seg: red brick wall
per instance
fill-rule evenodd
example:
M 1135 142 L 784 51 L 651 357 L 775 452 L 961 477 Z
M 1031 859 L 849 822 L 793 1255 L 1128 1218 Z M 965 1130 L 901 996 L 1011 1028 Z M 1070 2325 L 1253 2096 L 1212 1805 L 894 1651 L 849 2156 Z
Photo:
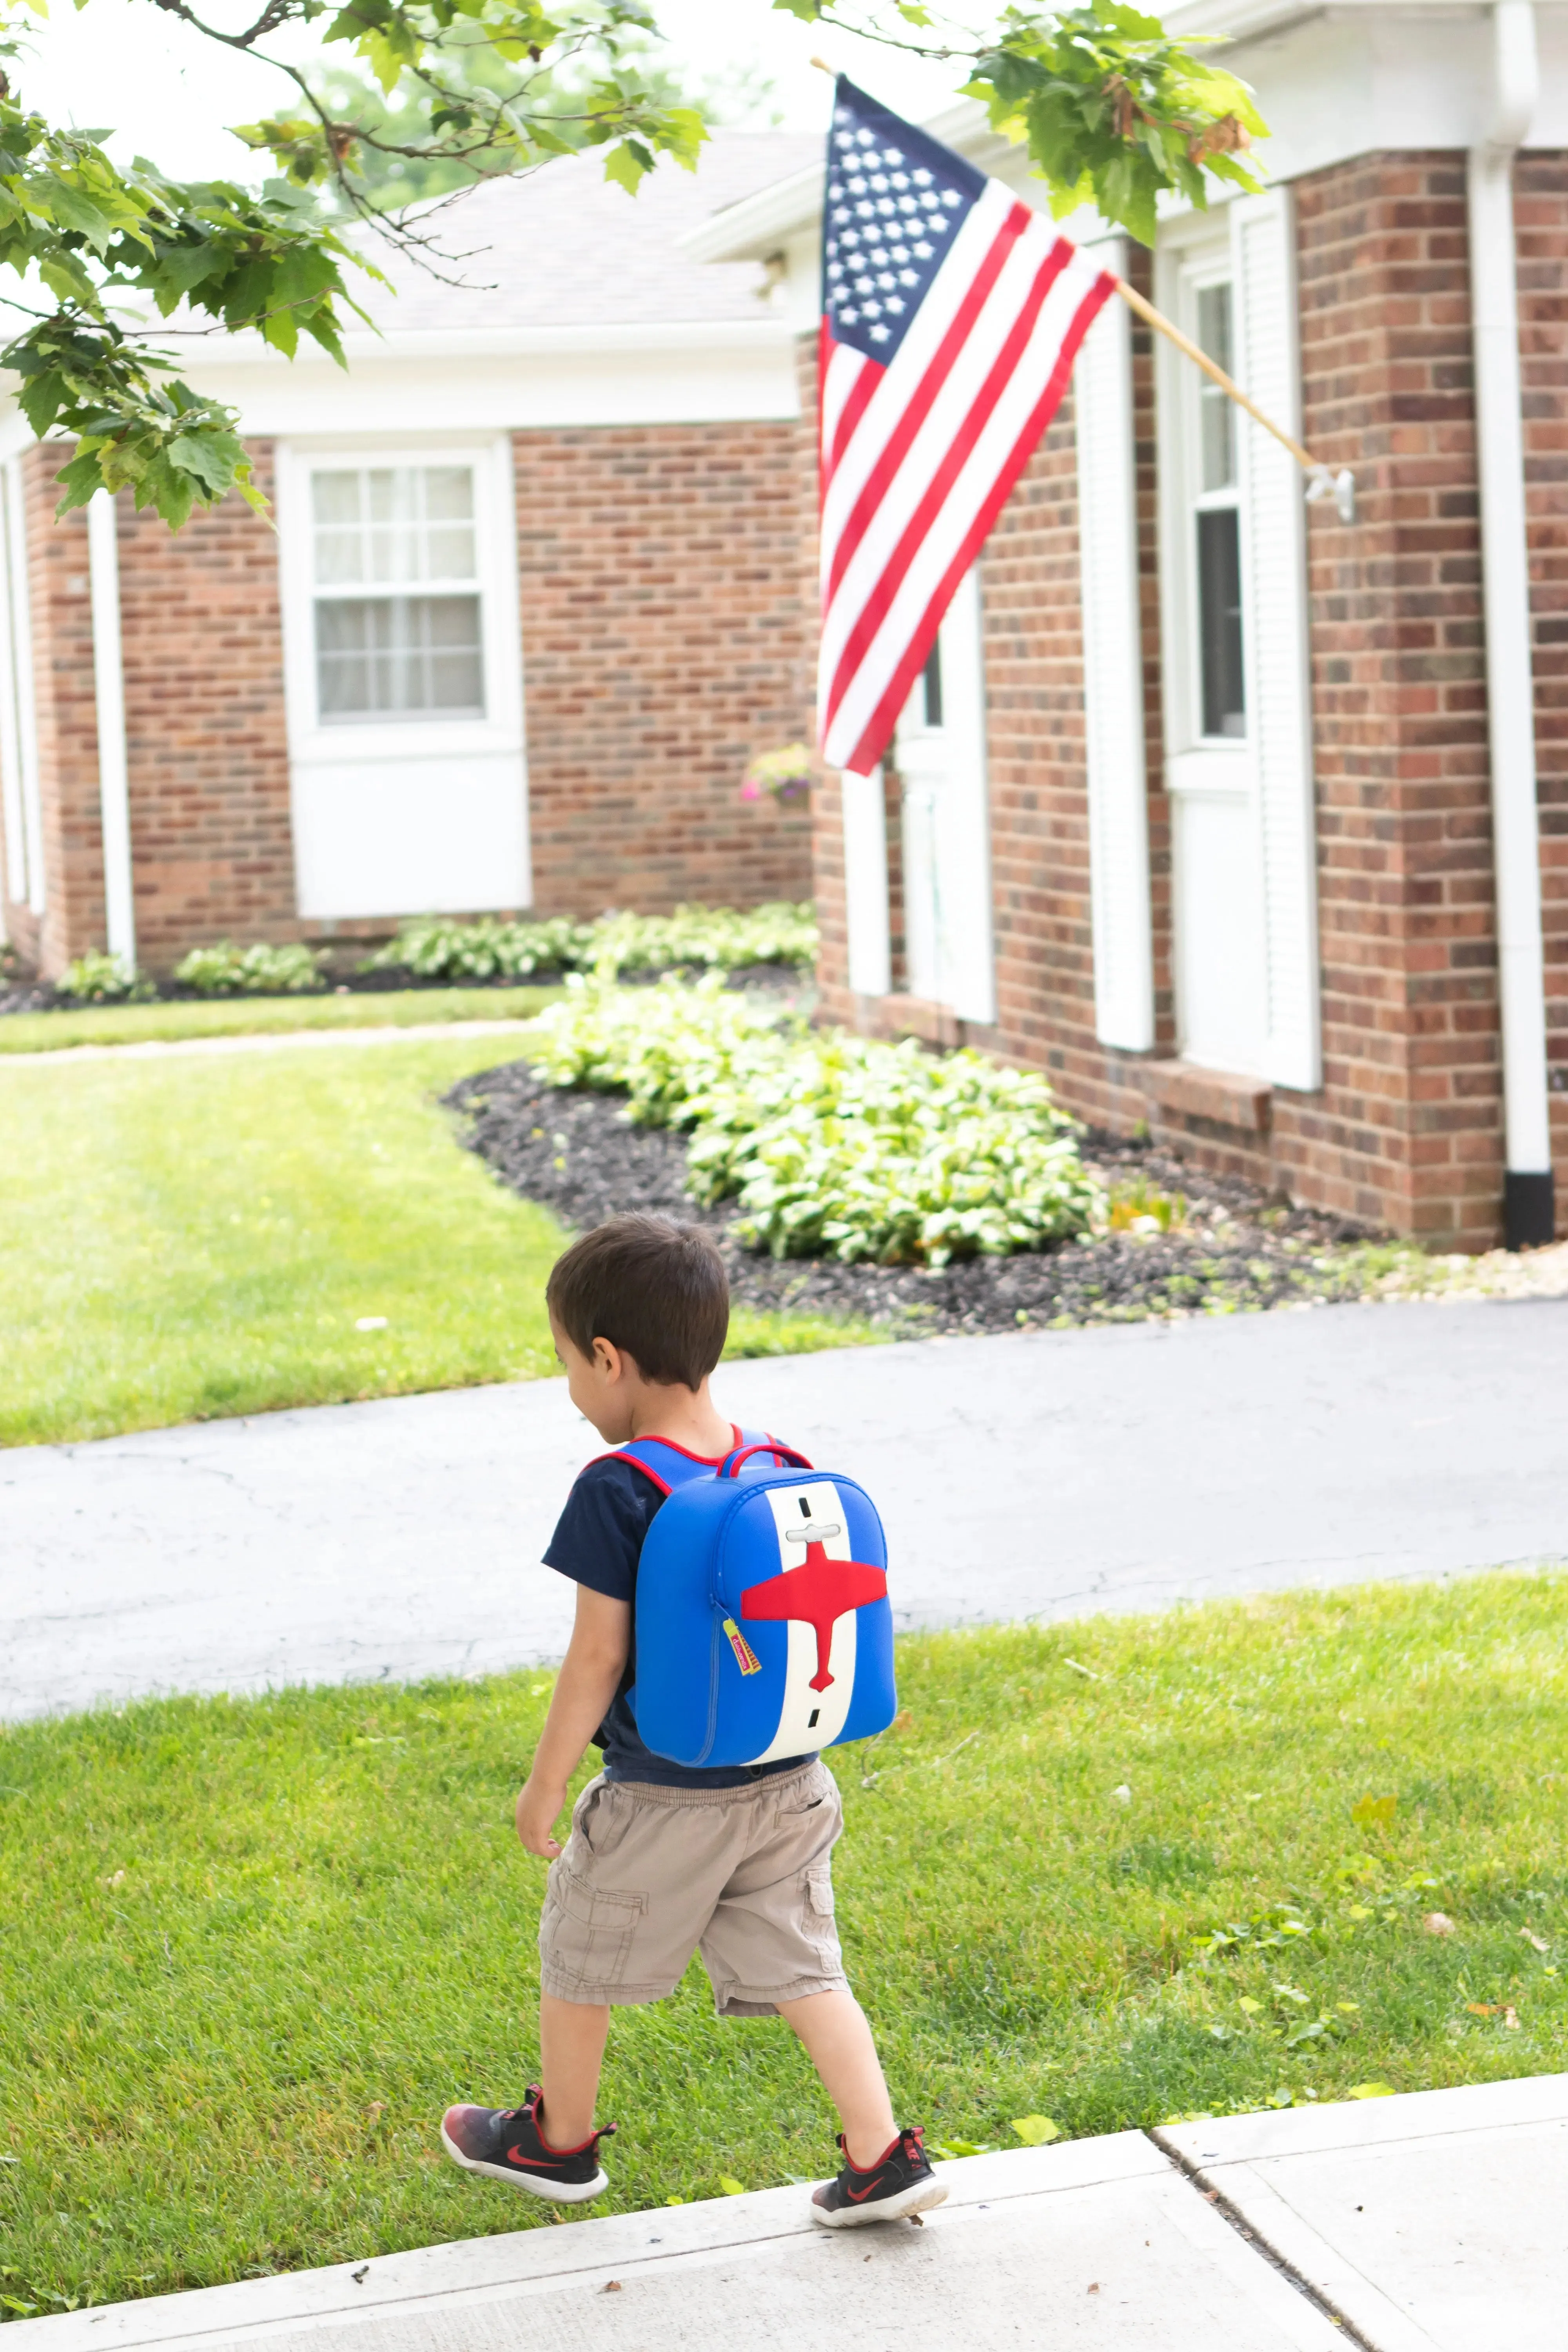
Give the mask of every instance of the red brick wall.
M 799 425 L 784 422 L 517 436 L 521 617 L 536 896 L 539 910 L 593 912 L 614 903 L 658 910 L 684 898 L 738 903 L 810 893 L 809 809 L 737 798 L 749 758 L 808 734 L 813 646 L 803 573 L 812 560 L 811 481 Z M 287 939 L 322 929 L 296 918 L 277 546 L 271 529 L 237 499 L 194 519 L 178 536 L 121 499 L 119 550 L 138 949 L 144 963 L 166 969 L 192 944 L 222 937 Z M 29 530 L 49 909 L 37 947 L 47 974 L 105 937 L 85 518 L 52 522 L 58 451 L 29 458 Z M 272 448 L 252 447 L 258 483 L 269 488 Z M 20 911 L 10 927 L 26 951 L 35 944 Z
M 1553 1157 L 1558 1181 L 1557 1230 L 1568 1232 L 1568 157 L 1558 153 L 1524 155 L 1517 167 L 1515 209 L 1518 237 L 1522 383 L 1531 585 L 1549 1050 L 1552 1062 Z
M 167 967 L 193 944 L 230 935 L 243 940 L 297 938 L 277 541 L 269 524 L 237 497 L 194 517 L 176 536 L 148 509 L 137 517 L 122 496 L 118 513 L 120 582 L 138 952 L 152 968 Z M 272 493 L 272 445 L 251 445 L 255 481 L 265 496 Z
M 535 906 L 542 913 L 592 913 L 616 904 L 658 910 L 683 899 L 744 904 L 811 892 L 810 816 L 807 808 L 738 800 L 742 773 L 752 756 L 810 735 L 812 633 L 805 500 L 812 495 L 799 425 L 784 422 L 588 429 L 514 436 Z

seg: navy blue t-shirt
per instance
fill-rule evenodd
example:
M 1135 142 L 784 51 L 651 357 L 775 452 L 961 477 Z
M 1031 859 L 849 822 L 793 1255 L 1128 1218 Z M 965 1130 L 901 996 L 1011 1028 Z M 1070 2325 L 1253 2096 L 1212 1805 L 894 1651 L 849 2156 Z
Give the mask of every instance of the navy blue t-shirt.
M 602 1750 L 605 1778 L 675 1787 L 742 1787 L 759 1779 L 794 1770 L 813 1759 L 808 1754 L 760 1766 L 711 1769 L 687 1768 L 655 1753 L 642 1741 L 626 1696 L 636 1680 L 635 1614 L 637 1570 L 646 1532 L 665 1498 L 651 1479 L 632 1463 L 616 1457 L 591 1462 L 577 1477 L 544 1555 L 544 1562 L 574 1581 L 632 1606 L 633 1624 L 627 1660 L 619 1688 L 592 1742 Z

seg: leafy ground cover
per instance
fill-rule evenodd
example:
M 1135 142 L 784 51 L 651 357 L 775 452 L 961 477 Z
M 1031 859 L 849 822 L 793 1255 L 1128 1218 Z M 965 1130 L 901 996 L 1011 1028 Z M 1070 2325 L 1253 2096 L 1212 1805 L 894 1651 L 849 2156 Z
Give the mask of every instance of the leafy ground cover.
M 8 1062 L 0 1075 L 0 1108 L 11 1147 L 0 1167 L 0 1444 L 83 1438 L 173 1423 L 555 1372 L 542 1301 L 543 1277 L 566 1236 L 551 1212 L 511 1197 L 457 1147 L 437 1096 L 495 1051 L 493 1040 L 456 1031 L 451 1038 L 247 1055 Z M 731 1350 L 746 1354 L 824 1346 L 864 1337 L 864 1326 L 755 1312 L 735 1318 Z
M 728 1262 L 732 1297 L 749 1307 L 858 1318 L 885 1339 L 1049 1328 L 1443 1291 L 1460 1278 L 1456 1264 L 1430 1258 L 1413 1244 L 1374 1239 L 1330 1213 L 1285 1206 L 1242 1181 L 1213 1176 L 1142 1141 L 1081 1134 L 1073 1146 L 1085 1176 L 1100 1190 L 1104 1207 L 1093 1228 L 1047 1249 L 957 1259 L 942 1266 L 773 1257 L 743 1245 L 746 1221 L 734 1200 L 703 1202 L 690 1197 L 688 1138 L 674 1130 L 631 1122 L 624 1095 L 551 1085 L 525 1057 L 461 1079 L 448 1099 L 464 1116 L 468 1144 L 520 1196 L 552 1205 L 568 1223 L 584 1227 L 633 1205 L 709 1223 Z
M 506 985 L 574 971 L 650 974 L 678 969 L 792 978 L 815 962 L 818 936 L 811 902 L 777 901 L 744 909 L 683 904 L 666 916 L 614 911 L 586 922 L 563 917 L 540 919 L 420 918 L 403 924 L 396 938 L 366 954 L 362 948 L 224 940 L 194 949 L 165 977 L 127 968 L 116 956 L 94 950 L 74 960 L 52 984 L 24 980 L 14 954 L 0 941 L 0 1014 L 12 1016 L 84 1006 L 192 1000 L 370 992 L 421 985 Z
M 117 1004 L 16 1013 L 0 1020 L 0 1055 L 37 1053 L 86 1045 L 106 1045 L 250 1034 L 271 1034 L 533 1017 L 557 992 L 539 987 L 498 988 L 478 986 L 305 997 L 246 998 Z
M 905 1639 L 899 1656 L 903 1714 L 882 1741 L 836 1754 L 849 1828 L 836 1867 L 848 1966 L 877 2021 L 899 2107 L 954 2153 L 1033 2136 L 1094 2134 L 1187 2115 L 1494 2079 L 1568 2066 L 1568 1788 L 1559 1738 L 1568 1690 L 1568 1577 L 1489 1576 L 1447 1584 L 1272 1597 L 1143 1618 Z M 533 1940 L 544 1871 L 516 1847 L 510 1802 L 548 1704 L 547 1673 L 475 1683 L 287 1692 L 257 1701 L 178 1700 L 0 1730 L 0 2287 L 13 2314 L 173 2289 L 549 2221 L 511 2190 L 457 2175 L 438 2154 L 437 2119 L 453 2096 L 520 2097 L 535 2053 Z M 621 2119 L 604 2211 L 820 2175 L 831 2155 L 828 2115 L 798 2051 L 774 2023 L 719 2024 L 695 1968 L 672 2003 L 615 2019 L 605 2109 Z
M 633 1122 L 686 1133 L 690 1192 L 705 1203 L 737 1202 L 736 1239 L 779 1258 L 830 1257 L 843 1263 L 944 1265 L 955 1258 L 1036 1250 L 1089 1228 L 1100 1199 L 1077 1154 L 1075 1123 L 1058 1108 L 1046 1077 L 968 1051 L 930 1055 L 912 1039 L 895 1045 L 838 1029 L 817 1030 L 785 999 L 725 992 L 716 973 L 691 986 L 672 979 L 641 991 L 573 977 L 562 999 L 541 1017 L 529 1060 L 552 1085 L 622 1092 Z
M 396 938 L 365 960 L 363 971 L 389 970 L 448 980 L 521 977 L 542 971 L 661 971 L 679 967 L 731 971 L 756 966 L 803 967 L 815 964 L 819 939 L 811 902 L 778 901 L 742 910 L 683 903 L 665 916 L 615 912 L 585 923 L 563 918 L 523 921 L 488 918 L 464 922 L 439 916 L 405 922 Z

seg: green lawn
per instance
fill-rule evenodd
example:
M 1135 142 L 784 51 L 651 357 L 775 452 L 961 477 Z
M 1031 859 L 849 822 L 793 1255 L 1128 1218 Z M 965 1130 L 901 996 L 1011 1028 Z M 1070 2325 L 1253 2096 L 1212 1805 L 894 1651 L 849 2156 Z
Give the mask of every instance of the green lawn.
M 901 2113 L 947 2146 L 1007 2143 L 1013 2118 L 1043 2116 L 1075 2136 L 1383 2084 L 1401 2092 L 1568 2066 L 1568 1776 L 1560 1769 L 1568 1677 L 1568 1577 L 1489 1576 L 1443 1586 L 1289 1596 L 1139 1619 L 910 1639 L 900 1644 L 902 1727 L 873 1748 L 837 1752 L 848 1830 L 838 1861 L 839 1912 L 851 1972 L 876 2021 Z M 510 1804 L 542 1717 L 547 1675 L 481 1682 L 160 1703 L 0 1732 L 0 2286 L 14 2311 L 184 2287 L 549 2221 L 547 2210 L 450 2169 L 437 2149 L 437 2116 L 452 2097 L 520 2098 L 534 2064 L 534 1935 L 544 1867 L 519 1851 Z M 722 2173 L 753 2187 L 820 2173 L 831 2160 L 830 2119 L 800 2053 L 776 2023 L 718 2024 L 695 1969 L 669 2005 L 616 2016 L 604 2112 L 621 2120 L 605 2210 L 716 2194 Z
M 455 987 L 436 990 L 110 1005 L 0 1017 L 0 1054 L 29 1054 L 88 1045 L 113 1045 L 239 1034 L 411 1025 L 444 1022 L 528 1018 L 561 993 L 558 989 Z
M 554 1216 L 510 1196 L 463 1150 L 436 1097 L 459 1076 L 506 1057 L 513 1042 L 457 1032 L 450 1038 L 235 1055 L 6 1064 L 0 1078 L 0 1444 L 85 1438 L 184 1421 L 555 1372 L 542 1302 L 543 1277 L 566 1236 Z M 737 1316 L 731 1352 L 758 1353 L 837 1344 L 864 1334 L 818 1318 Z

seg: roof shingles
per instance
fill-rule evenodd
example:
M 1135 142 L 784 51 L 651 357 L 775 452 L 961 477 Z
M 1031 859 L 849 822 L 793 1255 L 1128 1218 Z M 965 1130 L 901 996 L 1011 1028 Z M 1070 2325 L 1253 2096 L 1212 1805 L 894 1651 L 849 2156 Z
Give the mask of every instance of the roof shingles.
M 397 266 L 397 292 L 375 286 L 353 290 L 384 333 L 743 320 L 761 318 L 762 275 L 755 262 L 707 264 L 680 251 L 676 240 L 712 214 L 799 170 L 822 152 L 814 135 L 721 131 L 704 146 L 695 174 L 665 161 L 633 196 L 603 177 L 603 159 L 592 153 L 551 163 L 529 177 L 489 183 L 463 198 L 432 224 L 446 252 L 465 257 L 451 273 L 468 282 L 447 285 L 409 261 Z

